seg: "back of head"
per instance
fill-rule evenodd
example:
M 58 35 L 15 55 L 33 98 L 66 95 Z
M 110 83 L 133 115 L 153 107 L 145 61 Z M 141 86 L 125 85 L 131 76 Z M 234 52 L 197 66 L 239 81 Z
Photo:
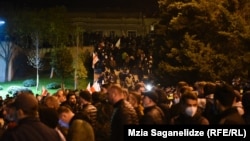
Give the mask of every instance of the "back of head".
M 158 94 L 154 91 L 148 91 L 141 93 L 145 96 L 149 97 L 154 103 L 158 104 L 159 99 Z
M 225 83 L 223 84 L 222 82 L 221 84 L 217 84 L 216 87 L 214 95 L 214 99 L 219 101 L 223 106 L 227 107 L 231 107 L 234 101 L 236 96 L 233 88 L 231 85 Z
M 188 86 L 182 86 L 181 88 L 180 86 L 179 93 L 179 94 L 183 94 L 188 91 L 192 91 L 193 90 L 192 87 Z
M 204 96 L 211 95 L 209 94 L 214 94 L 216 88 L 216 84 L 212 82 L 207 82 L 204 87 Z
M 91 93 L 87 90 L 81 90 L 79 93 L 80 98 L 82 98 L 89 102 L 93 101 L 92 100 L 92 96 Z
M 188 87 L 189 85 L 187 82 L 183 81 L 179 81 L 176 86 L 176 92 L 179 96 L 180 94 L 180 89 L 182 89 L 184 87 Z
M 205 86 L 207 82 L 205 81 L 199 81 L 195 82 L 194 86 L 196 89 L 199 88 L 204 88 L 204 86 Z
M 166 92 L 162 89 L 158 88 L 156 88 L 155 91 L 158 95 L 159 99 L 159 103 L 164 103 L 168 102 L 167 96 Z
M 123 95 L 123 92 L 122 87 L 116 84 L 112 84 L 108 87 L 108 91 L 113 90 L 117 91 L 119 95 L 120 94 Z
M 183 81 L 179 81 L 176 86 L 176 89 L 179 89 L 184 86 L 189 86 L 189 84 L 187 82 Z
M 66 106 L 60 106 L 57 110 L 57 111 L 59 115 L 63 113 L 73 113 L 73 112 L 70 107 Z
M 25 92 L 17 95 L 13 104 L 13 105 L 17 110 L 21 109 L 25 115 L 30 116 L 38 116 L 38 101 L 34 95 L 32 94 L 34 93 L 29 92 Z
M 59 117 L 58 117 L 56 109 L 47 107 L 45 106 L 40 106 L 39 111 L 39 117 L 41 121 L 42 122 L 48 126 L 52 128 L 56 128 L 58 124 Z
M 186 101 L 189 99 L 194 100 L 198 100 L 198 98 L 197 94 L 193 91 L 185 91 L 187 92 L 183 93 L 180 99 L 180 103 L 182 104 L 186 104 Z
M 53 95 L 54 96 L 49 96 L 45 97 L 44 102 L 47 107 L 53 108 L 57 109 L 60 105 L 59 101 L 57 97 Z
M 140 82 L 139 82 L 135 84 L 134 89 L 136 91 L 138 91 L 141 87 L 145 87 L 144 83 Z
M 139 94 L 136 92 L 129 92 L 128 99 L 128 101 L 132 101 L 131 100 L 136 102 L 138 104 L 142 103 L 141 102 L 141 98 L 140 94 Z

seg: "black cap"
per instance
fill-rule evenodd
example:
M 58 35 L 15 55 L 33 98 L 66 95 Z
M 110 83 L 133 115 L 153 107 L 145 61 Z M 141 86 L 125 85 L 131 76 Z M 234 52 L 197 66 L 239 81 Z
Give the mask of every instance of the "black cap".
M 158 103 L 158 96 L 156 92 L 152 91 L 147 91 L 142 93 L 143 95 L 148 97 L 153 101 L 156 103 Z

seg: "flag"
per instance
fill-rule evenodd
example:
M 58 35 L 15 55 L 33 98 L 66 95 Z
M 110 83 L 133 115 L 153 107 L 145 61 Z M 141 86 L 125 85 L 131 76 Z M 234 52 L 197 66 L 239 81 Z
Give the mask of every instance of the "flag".
M 125 38 L 126 36 L 126 34 L 124 30 L 122 30 L 122 34 Z
M 86 89 L 87 90 L 90 92 L 92 91 L 90 91 L 91 87 L 89 82 Z
M 94 92 L 100 92 L 101 90 L 99 83 L 96 81 L 96 83 L 95 81 L 91 87 L 90 83 L 89 82 L 86 89 L 92 94 Z
M 96 92 L 94 91 L 99 92 L 100 92 L 101 88 L 100 89 L 100 85 L 97 81 L 95 82 L 94 83 L 91 88 L 92 92 Z
M 120 48 L 120 38 L 119 38 L 115 45 L 115 47 Z
M 97 53 L 93 53 L 93 54 L 92 66 L 93 70 L 95 65 L 99 60 Z

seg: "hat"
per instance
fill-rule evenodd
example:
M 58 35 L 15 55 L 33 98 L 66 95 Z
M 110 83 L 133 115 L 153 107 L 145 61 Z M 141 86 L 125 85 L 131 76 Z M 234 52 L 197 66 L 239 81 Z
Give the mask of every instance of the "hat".
M 33 94 L 32 94 L 28 92 L 26 93 L 27 92 L 19 94 L 18 94 L 15 99 L 15 100 L 12 105 L 14 107 L 18 110 L 20 109 L 24 111 L 25 114 L 29 114 L 34 113 L 38 111 L 38 101 Z
M 91 101 L 92 97 L 90 92 L 86 90 L 82 90 L 81 92 L 80 90 L 79 96 L 87 101 Z
M 147 91 L 142 93 L 143 95 L 148 97 L 153 101 L 156 103 L 158 103 L 158 96 L 156 92 L 152 91 Z

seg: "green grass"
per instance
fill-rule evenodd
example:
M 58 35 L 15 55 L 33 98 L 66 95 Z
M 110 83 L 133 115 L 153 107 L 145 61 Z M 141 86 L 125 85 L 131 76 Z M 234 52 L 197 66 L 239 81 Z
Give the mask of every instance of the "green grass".
M 7 93 L 8 95 L 8 93 L 7 89 L 11 86 L 23 86 L 23 82 L 28 79 L 32 79 L 36 80 L 36 79 L 35 75 L 34 77 L 24 78 L 16 80 L 15 80 L 8 82 L 4 82 L 0 83 L 0 87 L 1 85 L 3 88 L 3 90 L 0 90 L 0 97 L 1 95 L 4 99 Z M 27 87 L 32 90 L 34 94 L 40 94 L 43 86 L 45 87 L 49 84 L 53 82 L 55 82 L 61 84 L 62 82 L 63 81 L 59 78 L 54 77 L 50 79 L 48 76 L 41 76 L 40 78 L 38 91 L 36 91 L 36 87 Z M 64 81 L 64 87 L 67 89 L 74 89 L 74 79 L 73 77 L 71 78 L 66 78 Z M 89 82 L 89 80 L 87 79 L 79 79 L 78 82 L 77 89 L 86 89 L 87 85 Z M 53 94 L 54 93 L 58 90 L 56 89 L 48 89 L 49 93 Z

